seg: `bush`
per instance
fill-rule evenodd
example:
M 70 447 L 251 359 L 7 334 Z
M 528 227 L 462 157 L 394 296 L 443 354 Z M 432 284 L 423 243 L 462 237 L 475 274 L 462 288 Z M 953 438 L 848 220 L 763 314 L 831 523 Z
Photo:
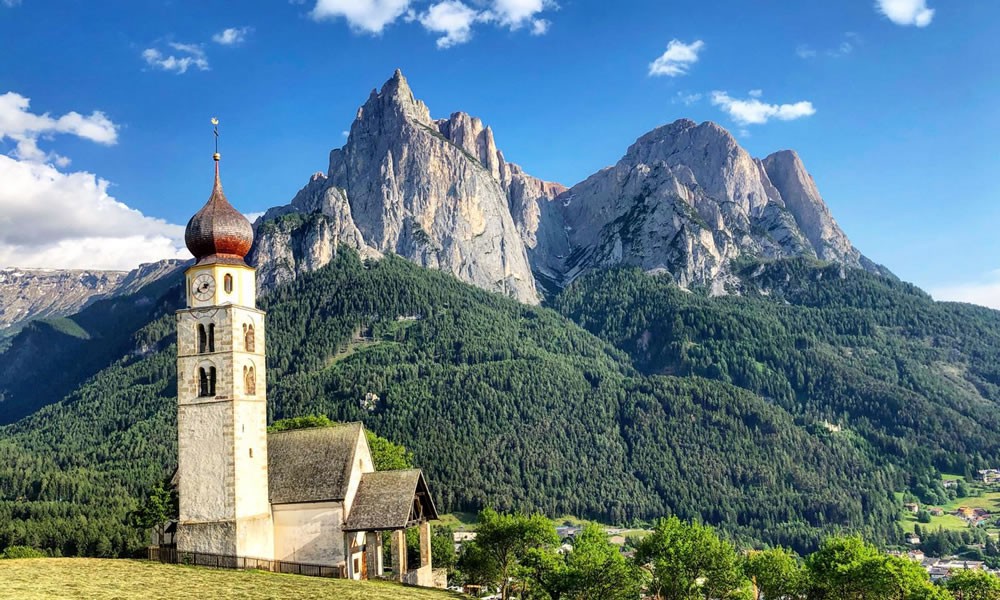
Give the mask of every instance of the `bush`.
M 47 556 L 44 552 L 28 546 L 10 546 L 2 553 L 0 553 L 0 559 L 18 559 L 39 558 L 43 558 Z

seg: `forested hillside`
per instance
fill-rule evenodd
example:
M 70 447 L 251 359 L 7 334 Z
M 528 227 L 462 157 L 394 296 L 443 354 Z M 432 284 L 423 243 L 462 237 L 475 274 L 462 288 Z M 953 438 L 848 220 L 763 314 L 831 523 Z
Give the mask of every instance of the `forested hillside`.
M 621 523 L 673 514 L 717 524 L 736 538 L 764 539 L 810 549 L 823 532 L 842 527 L 882 540 L 893 535 L 896 509 L 891 492 L 902 484 L 900 470 L 883 462 L 871 444 L 848 429 L 838 436 L 769 398 L 706 377 L 641 374 L 626 355 L 549 309 L 529 307 L 393 257 L 365 264 L 352 252 L 341 252 L 331 265 L 267 295 L 270 417 L 275 419 L 319 412 L 338 420 L 362 420 L 374 431 L 407 446 L 428 474 L 440 510 L 473 509 L 489 504 L 502 508 L 539 509 L 553 515 L 567 513 Z M 133 499 L 173 469 L 175 449 L 174 307 L 179 293 L 165 288 L 154 312 L 162 316 L 128 337 L 128 349 L 61 401 L 0 430 L 0 546 L 23 543 L 70 553 L 117 554 L 141 542 L 126 522 Z M 557 304 L 565 310 L 592 280 L 586 280 Z M 57 361 L 33 367 L 40 378 L 60 365 Z M 640 369 L 653 373 L 648 360 L 639 360 Z M 723 377 L 706 366 L 704 375 Z
M 914 286 L 861 271 L 800 260 L 747 264 L 742 269 L 745 297 L 708 298 L 679 290 L 665 278 L 653 277 L 632 269 L 596 273 L 575 284 L 554 302 L 557 309 L 595 334 L 628 352 L 637 368 L 648 374 L 700 376 L 734 384 L 760 395 L 816 433 L 821 422 L 838 436 L 860 436 L 873 455 L 907 467 L 915 489 L 930 465 L 946 472 L 967 472 L 1000 462 L 1000 386 L 1000 312 L 969 305 L 935 302 Z

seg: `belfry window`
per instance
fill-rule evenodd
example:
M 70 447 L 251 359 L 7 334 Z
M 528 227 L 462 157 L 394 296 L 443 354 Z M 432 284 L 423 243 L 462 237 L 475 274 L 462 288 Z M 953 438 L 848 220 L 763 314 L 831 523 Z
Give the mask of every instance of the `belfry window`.
M 214 352 L 215 350 L 214 336 L 215 328 L 214 324 L 209 324 L 207 328 L 202 324 L 198 324 L 198 353 Z
M 231 294 L 233 290 L 233 278 L 231 274 L 226 274 L 224 277 L 224 289 L 227 294 Z
M 256 394 L 256 385 L 255 370 L 254 366 L 244 366 L 244 387 L 246 395 L 252 396 Z
M 215 367 L 210 367 L 207 369 L 203 367 L 199 369 L 199 397 L 206 397 L 215 396 L 216 380 L 216 371 Z
M 255 330 L 253 324 L 244 324 L 243 327 L 244 332 L 245 350 L 247 352 L 255 352 Z

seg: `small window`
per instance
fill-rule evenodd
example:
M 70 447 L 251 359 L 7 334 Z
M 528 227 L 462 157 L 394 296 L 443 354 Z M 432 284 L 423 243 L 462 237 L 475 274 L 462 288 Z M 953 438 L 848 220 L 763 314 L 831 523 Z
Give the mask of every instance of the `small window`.
M 355 558 L 354 561 L 354 570 L 355 574 L 360 574 L 361 568 L 361 562 L 359 558 Z
M 215 352 L 215 337 L 214 335 L 215 331 L 215 327 L 214 323 L 208 325 L 208 352 Z
M 197 328 L 198 334 L 198 353 L 204 353 L 208 351 L 208 337 L 206 329 L 203 324 L 198 324 Z
M 249 450 L 249 458 L 253 459 L 253 450 L 251 447 Z
M 226 274 L 224 277 L 224 289 L 227 294 L 231 294 L 233 290 L 233 278 L 231 274 Z

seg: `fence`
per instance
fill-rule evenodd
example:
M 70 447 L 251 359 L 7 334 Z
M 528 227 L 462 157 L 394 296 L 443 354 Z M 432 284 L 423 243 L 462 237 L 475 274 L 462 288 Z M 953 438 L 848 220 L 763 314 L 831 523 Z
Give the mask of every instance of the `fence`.
M 176 548 L 152 546 L 148 548 L 148 560 L 172 564 L 181 564 L 215 568 L 244 570 L 249 569 L 310 576 L 332 578 L 346 578 L 346 569 L 342 566 L 319 565 L 233 556 L 194 552 L 180 552 Z

